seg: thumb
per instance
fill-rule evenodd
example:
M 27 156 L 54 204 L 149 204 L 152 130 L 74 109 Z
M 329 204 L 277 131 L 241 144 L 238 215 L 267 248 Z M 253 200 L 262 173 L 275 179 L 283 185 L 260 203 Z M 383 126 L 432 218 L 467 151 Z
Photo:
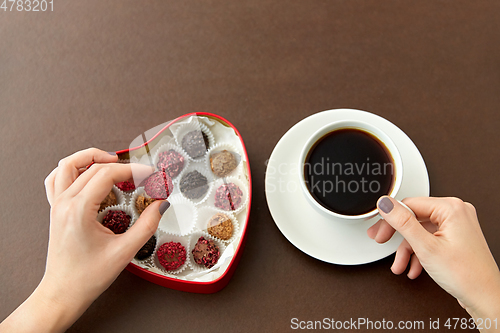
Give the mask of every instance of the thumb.
M 431 241 L 433 236 L 424 228 L 411 212 L 396 200 L 387 196 L 383 196 L 378 200 L 377 205 L 379 212 L 383 219 L 387 222 L 405 238 L 415 251 L 420 247 L 420 244 Z
M 133 252 L 133 255 L 148 241 L 158 228 L 158 225 L 162 215 L 170 206 L 169 202 L 165 200 L 157 200 L 149 205 L 142 213 L 132 227 L 123 234 L 123 241 L 122 245 L 129 251 Z

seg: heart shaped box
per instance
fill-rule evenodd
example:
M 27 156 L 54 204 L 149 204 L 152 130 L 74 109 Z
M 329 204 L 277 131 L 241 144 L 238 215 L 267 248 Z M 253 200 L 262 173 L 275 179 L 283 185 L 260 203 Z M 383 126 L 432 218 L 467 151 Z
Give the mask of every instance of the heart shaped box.
M 164 276 L 147 270 L 131 262 L 125 269 L 144 279 L 159 285 L 169 288 L 182 291 L 207 294 L 217 292 L 224 288 L 229 282 L 240 260 L 246 240 L 247 236 L 246 232 L 250 213 L 251 201 L 251 180 L 250 167 L 247 152 L 243 141 L 240 134 L 234 125 L 225 119 L 217 115 L 210 113 L 201 112 L 186 114 L 171 121 L 162 128 L 148 140 L 147 135 L 149 131 L 145 133 L 146 137 L 143 140 L 144 143 L 132 148 L 123 150 L 116 152 L 121 160 L 128 160 L 133 155 L 142 151 L 146 154 L 150 154 L 150 149 L 158 143 L 165 134 L 164 131 L 177 122 L 192 116 L 205 117 L 213 121 L 216 121 L 227 127 L 231 128 L 239 139 L 244 156 L 245 165 L 243 166 L 248 179 L 248 202 L 246 208 L 245 220 L 240 222 L 241 233 L 241 237 L 234 254 L 229 264 L 223 273 L 216 279 L 208 282 L 188 281 Z

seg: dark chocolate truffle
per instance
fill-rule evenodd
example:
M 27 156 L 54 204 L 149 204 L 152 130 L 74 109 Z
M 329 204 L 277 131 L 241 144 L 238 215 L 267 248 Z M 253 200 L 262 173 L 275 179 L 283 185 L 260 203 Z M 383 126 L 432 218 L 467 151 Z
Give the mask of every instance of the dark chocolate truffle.
M 123 211 L 119 210 L 115 211 L 111 210 L 107 212 L 107 213 L 103 219 L 102 225 L 106 227 L 112 231 L 116 234 L 120 234 L 125 232 L 130 224 L 132 218 Z
M 211 154 L 210 159 L 210 165 L 213 172 L 216 176 L 220 177 L 224 177 L 234 170 L 237 166 L 237 162 L 235 156 L 230 152 L 226 150 L 217 153 Z
M 150 257 L 154 251 L 156 244 L 156 237 L 153 235 L 136 254 L 135 257 L 138 260 L 144 260 Z
M 182 177 L 179 184 L 180 190 L 187 198 L 192 199 L 197 199 L 203 197 L 207 192 L 209 187 L 207 178 L 199 172 L 195 170 L 184 175 Z
M 229 184 L 224 184 L 219 187 L 216 191 L 215 196 L 215 206 L 219 208 L 227 211 L 232 210 L 237 210 L 241 206 L 242 202 L 243 192 L 238 186 L 233 183 L 227 183 Z
M 180 173 L 184 166 L 184 157 L 179 153 L 172 149 L 165 152 L 159 153 L 159 160 L 157 164 L 158 170 L 165 170 L 166 174 L 173 178 L 177 176 Z
M 115 194 L 112 189 L 101 203 L 100 206 L 99 211 L 101 211 L 108 207 L 113 206 L 117 204 L 117 199 Z
M 208 268 L 213 267 L 218 261 L 220 256 L 220 252 L 218 247 L 213 240 L 209 239 L 208 240 L 203 237 L 200 237 L 197 242 L 192 252 L 194 260 L 198 265 L 202 265 Z
M 167 175 L 164 171 L 157 171 L 148 177 L 145 181 L 145 191 L 151 198 L 156 199 L 167 199 L 170 194 L 172 193 L 173 189 L 173 185 L 171 177 Z
M 186 260 L 186 252 L 185 247 L 181 244 L 177 242 L 169 242 L 161 245 L 157 251 L 158 260 L 163 267 L 168 271 L 172 271 L 177 269 L 183 265 Z
M 125 192 L 132 191 L 136 188 L 134 183 L 133 182 L 125 181 L 124 182 L 120 182 L 115 184 L 119 189 Z
M 135 202 L 135 206 L 139 215 L 152 203 L 156 200 L 155 199 L 149 198 L 143 195 L 138 195 Z
M 230 239 L 233 233 L 233 224 L 230 218 L 226 215 L 221 213 L 217 213 L 210 219 L 207 225 L 207 230 L 209 234 L 220 239 L 225 240 Z
M 205 133 L 200 130 L 193 130 L 195 131 L 188 132 L 182 139 L 181 145 L 188 155 L 193 158 L 198 158 L 204 156 L 209 146 L 209 141 L 208 137 Z

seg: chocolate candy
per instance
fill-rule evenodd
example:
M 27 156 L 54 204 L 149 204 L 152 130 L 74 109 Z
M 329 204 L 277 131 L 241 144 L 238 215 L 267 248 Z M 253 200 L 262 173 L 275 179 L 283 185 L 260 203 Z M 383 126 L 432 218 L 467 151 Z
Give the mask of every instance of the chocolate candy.
M 112 189 L 105 198 L 100 204 L 99 212 L 100 211 L 101 211 L 108 207 L 113 206 L 117 204 L 117 199 L 115 194 Z
M 139 215 L 152 203 L 156 200 L 152 198 L 149 198 L 143 195 L 138 195 L 135 202 L 135 206 Z
M 184 175 L 182 177 L 179 184 L 180 190 L 187 198 L 192 199 L 197 199 L 203 197 L 207 192 L 209 187 L 207 178 L 199 172 L 195 170 Z
M 208 240 L 203 237 L 200 237 L 197 242 L 192 252 L 194 260 L 198 265 L 202 265 L 208 268 L 213 267 L 218 261 L 220 256 L 220 252 L 218 247 L 213 240 L 209 239 Z
M 182 139 L 181 146 L 186 152 L 189 156 L 195 159 L 204 156 L 209 146 L 209 140 L 207 135 L 203 132 L 199 130 L 195 130 L 187 133 Z
M 115 184 L 119 189 L 125 192 L 132 191 L 136 188 L 134 183 L 133 182 L 125 181 L 124 182 L 120 182 Z
M 216 176 L 220 177 L 224 177 L 234 170 L 237 166 L 237 162 L 235 156 L 230 152 L 226 150 L 217 153 L 211 154 L 210 159 L 210 165 L 213 172 Z
M 177 176 L 180 173 L 184 166 L 184 157 L 179 153 L 172 149 L 165 152 L 159 153 L 159 160 L 157 164 L 158 170 L 162 170 L 166 172 L 166 174 L 173 178 Z
M 186 252 L 185 247 L 181 244 L 177 242 L 169 242 L 161 245 L 157 251 L 158 260 L 163 267 L 168 271 L 172 271 L 177 269 L 183 265 L 186 260 Z
M 164 171 L 157 171 L 148 177 L 145 181 L 145 191 L 151 198 L 160 200 L 163 199 L 167 199 L 170 194 L 172 193 L 173 189 L 173 185 L 171 177 L 167 175 Z
M 207 225 L 207 230 L 209 234 L 220 239 L 225 240 L 230 239 L 233 233 L 233 224 L 230 218 L 226 215 L 221 213 L 217 213 L 210 219 Z
M 135 257 L 138 260 L 144 260 L 150 257 L 154 251 L 156 244 L 156 237 L 153 235 L 136 254 Z
M 215 196 L 215 206 L 221 209 L 228 211 L 233 210 L 237 210 L 241 206 L 242 202 L 243 192 L 238 186 L 233 183 L 227 183 L 229 184 L 224 184 L 219 187 L 216 191 Z
M 102 225 L 106 227 L 112 231 L 116 234 L 120 234 L 125 232 L 130 224 L 132 218 L 124 212 L 120 210 L 115 211 L 109 210 L 103 219 Z

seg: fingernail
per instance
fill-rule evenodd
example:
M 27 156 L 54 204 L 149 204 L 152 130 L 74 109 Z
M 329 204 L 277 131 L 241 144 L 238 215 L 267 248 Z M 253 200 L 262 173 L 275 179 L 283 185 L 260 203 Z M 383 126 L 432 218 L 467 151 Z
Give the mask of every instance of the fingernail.
M 379 201 L 378 208 L 384 212 L 385 214 L 389 214 L 392 210 L 394 208 L 394 204 L 392 202 L 388 197 L 384 197 Z
M 116 152 L 108 152 L 108 154 L 112 156 L 116 156 L 117 155 Z
M 163 215 L 168 208 L 170 207 L 170 203 L 167 201 L 163 201 L 160 206 L 159 209 L 160 214 Z

